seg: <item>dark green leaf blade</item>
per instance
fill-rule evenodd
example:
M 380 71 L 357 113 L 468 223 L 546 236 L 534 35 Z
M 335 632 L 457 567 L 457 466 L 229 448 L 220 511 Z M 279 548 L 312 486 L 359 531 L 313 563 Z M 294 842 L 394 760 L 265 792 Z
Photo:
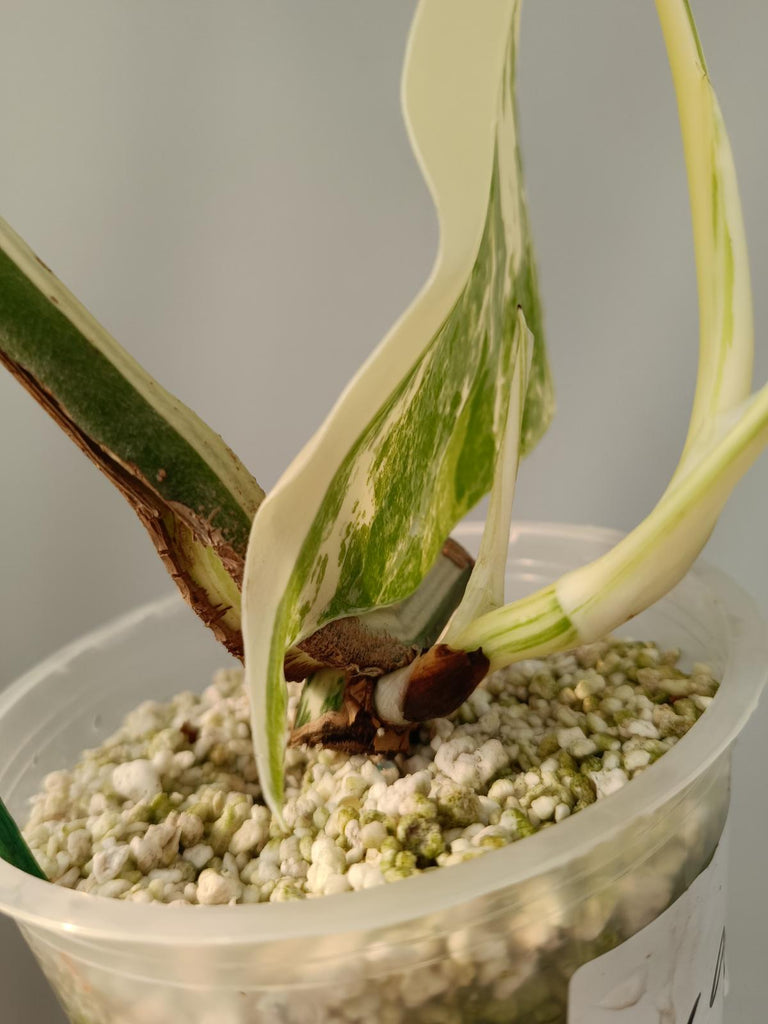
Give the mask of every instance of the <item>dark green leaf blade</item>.
M 17 868 L 27 873 L 43 880 L 47 880 L 45 875 L 33 855 L 14 820 L 1 798 L 0 800 L 0 858 Z

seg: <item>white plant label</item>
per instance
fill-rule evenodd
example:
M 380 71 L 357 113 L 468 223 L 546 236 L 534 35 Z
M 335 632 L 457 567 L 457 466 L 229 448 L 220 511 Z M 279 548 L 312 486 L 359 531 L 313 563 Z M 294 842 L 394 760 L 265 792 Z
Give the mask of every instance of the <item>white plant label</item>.
M 726 941 L 725 929 L 727 849 L 726 831 L 711 863 L 678 900 L 653 922 L 613 950 L 582 966 L 574 975 L 570 982 L 568 1024 L 722 1024 L 724 998 L 727 987 L 725 955 Z

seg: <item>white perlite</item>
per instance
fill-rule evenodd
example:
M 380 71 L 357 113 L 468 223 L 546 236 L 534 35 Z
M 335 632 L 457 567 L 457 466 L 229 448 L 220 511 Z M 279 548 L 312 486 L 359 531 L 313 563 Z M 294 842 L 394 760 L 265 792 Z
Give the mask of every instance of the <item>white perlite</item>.
M 419 731 L 408 757 L 351 756 L 327 750 L 289 750 L 283 831 L 261 800 L 250 740 L 249 711 L 239 671 L 222 671 L 200 697 L 184 692 L 167 704 L 145 703 L 130 714 L 121 729 L 98 749 L 86 751 L 74 769 L 48 775 L 24 833 L 44 872 L 59 884 L 91 893 L 144 902 L 219 904 L 290 900 L 367 888 L 440 866 L 448 866 L 518 840 L 616 792 L 670 748 L 702 714 L 718 688 L 708 669 L 697 664 L 689 677 L 676 668 L 677 657 L 648 644 L 602 642 L 544 660 L 525 662 L 491 676 L 452 718 L 435 721 Z

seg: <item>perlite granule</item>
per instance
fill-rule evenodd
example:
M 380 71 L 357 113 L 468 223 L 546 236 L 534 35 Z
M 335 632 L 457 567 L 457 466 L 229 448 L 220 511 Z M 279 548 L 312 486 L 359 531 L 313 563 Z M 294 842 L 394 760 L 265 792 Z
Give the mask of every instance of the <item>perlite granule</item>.
M 678 652 L 663 652 L 650 643 L 600 642 L 542 660 L 523 662 L 491 676 L 450 719 L 435 720 L 417 732 L 409 756 L 352 756 L 324 749 L 289 750 L 283 828 L 262 803 L 251 743 L 248 706 L 240 671 L 221 671 L 204 694 L 180 693 L 169 703 L 145 703 L 129 714 L 120 730 L 96 749 L 85 751 L 75 768 L 51 773 L 33 802 L 25 835 L 43 870 L 59 885 L 126 900 L 180 904 L 229 904 L 298 899 L 367 888 L 475 857 L 553 825 L 597 800 L 613 795 L 672 747 L 706 709 L 719 686 L 706 666 L 696 664 L 688 675 L 678 669 Z

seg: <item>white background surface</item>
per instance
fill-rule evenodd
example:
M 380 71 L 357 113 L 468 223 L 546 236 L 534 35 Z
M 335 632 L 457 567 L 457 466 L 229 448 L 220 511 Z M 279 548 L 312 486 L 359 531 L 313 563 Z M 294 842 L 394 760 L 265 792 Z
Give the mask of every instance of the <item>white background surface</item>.
M 417 290 L 431 266 L 437 240 L 433 212 L 407 146 L 397 104 L 400 63 L 413 0 L 183 0 L 2 0 L 0 7 L 0 210 L 13 225 L 135 356 L 222 433 L 267 488 L 320 421 L 340 388 Z M 696 369 L 696 299 L 683 161 L 665 55 L 651 0 L 529 0 L 524 16 L 521 62 L 521 112 L 525 161 L 559 404 L 557 423 L 521 472 L 517 516 L 630 527 L 648 511 L 672 470 L 683 439 Z M 70 638 L 169 588 L 160 562 L 122 499 L 8 376 L 0 376 L 0 687 Z M 730 132 L 739 171 L 752 257 L 757 329 L 757 380 L 768 377 L 768 195 L 767 61 L 768 7 L 759 0 L 693 0 L 709 62 Z M 727 1024 L 758 1024 L 768 996 L 764 954 L 768 933 L 763 867 L 768 851 L 762 755 L 768 712 L 763 706 L 744 736 L 736 756 L 729 928 L 731 984 Z M 768 457 L 740 485 L 711 541 L 707 556 L 730 572 L 768 607 Z M 0 923 L 0 974 L 4 1024 L 63 1020 L 12 927 Z

